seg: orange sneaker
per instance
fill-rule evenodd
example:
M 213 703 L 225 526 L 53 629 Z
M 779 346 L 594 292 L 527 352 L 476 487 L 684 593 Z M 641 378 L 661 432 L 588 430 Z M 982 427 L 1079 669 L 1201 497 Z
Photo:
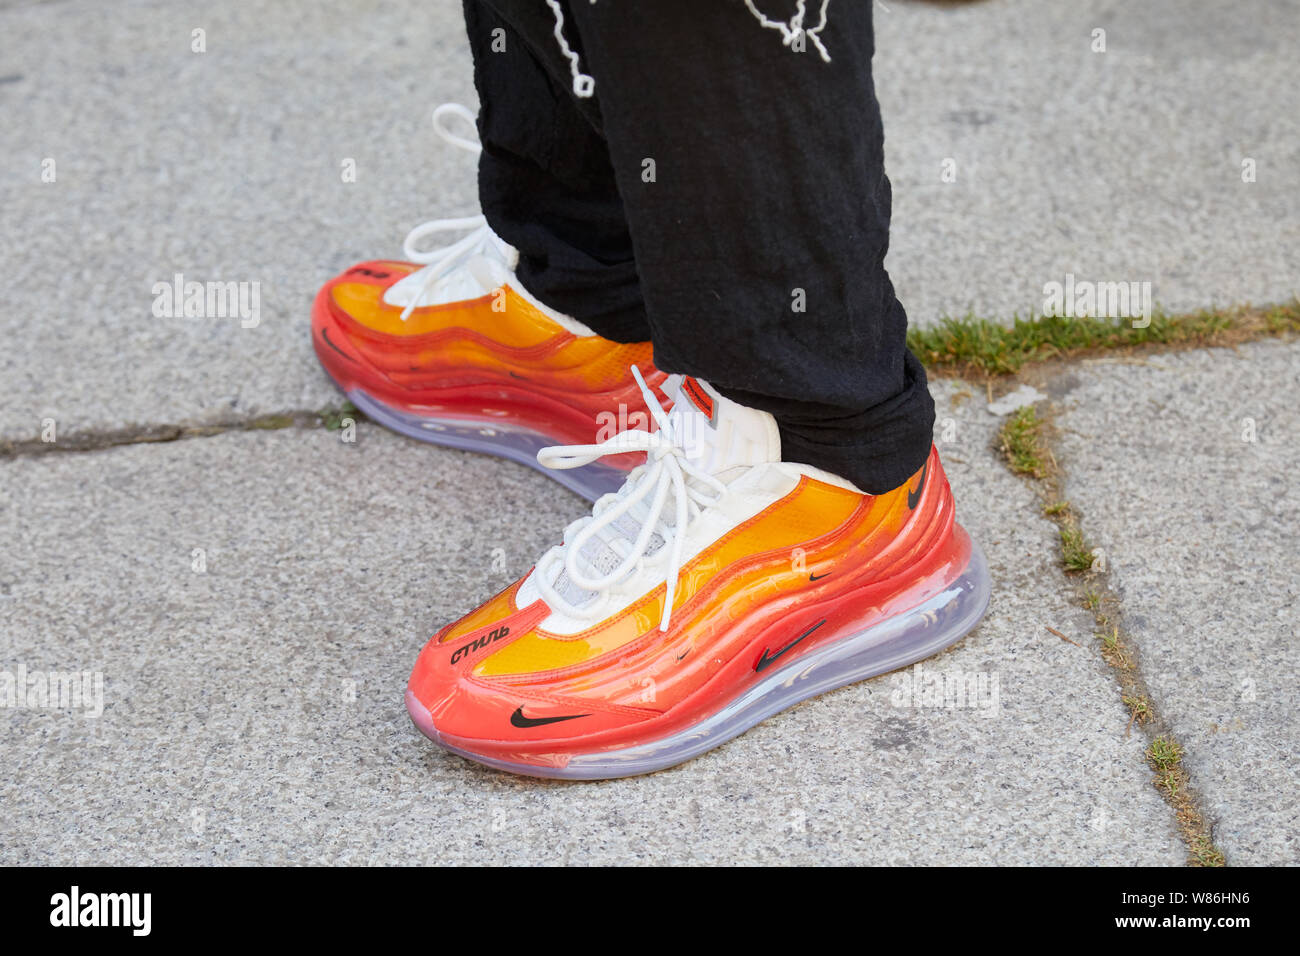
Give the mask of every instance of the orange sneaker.
M 452 752 L 499 769 L 542 777 L 597 779 L 651 772 L 697 756 L 805 698 L 919 661 L 958 641 L 983 617 L 991 589 L 981 551 L 955 521 L 952 495 L 936 451 L 906 484 L 884 495 L 866 495 L 842 479 L 806 465 L 781 461 L 777 425 L 769 414 L 740 406 L 695 379 L 670 376 L 666 384 L 674 410 L 653 409 L 658 431 L 625 431 L 599 444 L 544 449 L 538 457 L 551 468 L 573 469 L 605 455 L 644 450 L 650 459 L 631 473 L 618 492 L 603 497 L 525 577 L 429 641 L 416 662 L 406 693 L 407 709 L 422 733 Z
M 538 468 L 537 451 L 549 445 L 590 442 L 625 428 L 649 428 L 649 412 L 629 369 L 634 364 L 649 370 L 645 379 L 656 386 L 666 377 L 653 368 L 651 343 L 621 344 L 602 338 L 574 319 L 555 312 L 530 295 L 513 276 L 518 252 L 494 234 L 482 216 L 426 222 L 411 232 L 403 246 L 407 261 L 369 261 L 357 265 L 323 285 L 312 309 L 313 346 L 323 367 L 359 410 L 374 421 L 419 440 L 500 455 Z M 645 458 L 636 453 L 617 455 L 575 470 L 552 473 L 566 486 L 590 499 L 618 488 L 629 470 Z M 451 113 L 474 122 L 466 108 L 447 103 L 434 112 L 435 127 L 445 139 L 477 152 L 478 145 L 448 132 L 440 120 Z M 417 246 L 428 237 L 442 232 L 467 232 L 463 238 L 439 250 L 421 251 Z

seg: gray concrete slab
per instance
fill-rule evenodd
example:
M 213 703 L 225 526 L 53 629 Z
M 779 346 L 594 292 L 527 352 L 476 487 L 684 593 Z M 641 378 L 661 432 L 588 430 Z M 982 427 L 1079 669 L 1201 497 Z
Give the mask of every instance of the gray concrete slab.
M 888 265 L 912 321 L 926 324 L 942 313 L 963 314 L 968 307 L 992 317 L 1043 311 L 1043 285 L 1075 277 L 1090 282 L 1149 281 L 1153 299 L 1172 309 L 1286 300 L 1300 292 L 1300 89 L 1292 74 L 1294 39 L 1300 32 L 1300 2 L 1263 0 L 1242 8 L 1198 0 L 1145 0 L 1137 5 L 1096 1 L 1046 4 L 1023 0 L 942 5 L 876 0 L 877 86 L 885 121 L 887 167 L 895 188 L 894 228 Z M 1255 182 L 1242 182 L 1243 160 L 1254 160 Z M 1105 52 L 1093 52 L 1094 30 L 1104 30 Z M 956 181 L 941 179 L 948 158 L 955 162 Z
M 31 439 L 50 416 L 67 432 L 156 423 L 199 422 L 325 405 L 338 398 L 312 359 L 307 337 L 307 307 L 318 284 L 356 259 L 397 254 L 406 229 L 427 218 L 474 210 L 473 161 L 437 141 L 428 124 L 429 107 L 442 100 L 474 101 L 458 0 L 418 0 L 368 5 L 290 0 L 269 4 L 69 1 L 0 8 L 5 61 L 0 86 L 0 256 L 13 278 L 0 310 L 0 439 Z M 1008 0 L 945 7 L 903 1 L 877 4 L 878 72 L 897 207 L 890 266 L 914 322 L 970 307 L 1000 315 L 1041 306 L 1043 284 L 1073 274 L 1086 281 L 1151 281 L 1155 297 L 1173 307 L 1282 298 L 1295 292 L 1294 259 L 1300 227 L 1300 99 L 1286 39 L 1300 29 L 1300 7 L 1292 0 L 1256 2 L 1249 15 L 1206 1 L 1151 0 L 1137 7 L 1096 0 L 1054 5 Z M 188 279 L 260 282 L 261 324 L 244 329 L 236 319 L 155 318 L 152 286 L 179 273 Z M 1257 160 L 1257 182 L 1241 183 L 1241 159 Z M 1107 52 L 1091 52 L 1092 28 L 1107 29 Z M 956 160 L 956 183 L 939 181 L 944 159 Z M 356 160 L 356 183 L 341 178 L 343 160 Z M 206 53 L 191 52 L 196 29 L 205 30 Z M 55 182 L 42 182 L 44 160 L 54 160 Z
M 777 716 L 709 755 L 650 777 L 596 784 L 558 784 L 511 778 L 438 751 L 409 725 L 399 694 L 419 646 L 434 629 L 507 583 L 492 565 L 498 547 L 509 575 L 520 573 L 585 505 L 547 479 L 511 463 L 421 446 L 365 425 L 353 447 L 325 430 L 243 433 L 86 453 L 55 453 L 0 462 L 0 669 L 92 671 L 105 677 L 102 717 L 33 707 L 0 714 L 0 860 L 6 863 L 369 862 L 631 863 L 636 862 L 1177 864 L 1185 858 L 1170 812 L 1151 785 L 1139 737 L 1124 738 L 1125 716 L 1114 685 L 1095 654 L 1045 632 L 1046 624 L 1083 639 L 1090 619 L 1060 595 L 1054 528 L 1038 515 L 1032 491 L 997 463 L 988 448 L 997 420 L 955 385 L 939 384 L 939 435 L 963 521 L 988 553 L 997 587 L 987 620 L 958 647 L 924 664 L 924 674 L 984 677 L 988 694 L 973 708 L 915 706 L 912 670 L 843 689 Z M 194 549 L 204 549 L 205 573 L 194 572 Z
M 429 218 L 477 213 L 474 158 L 439 141 L 429 121 L 432 108 L 444 99 L 475 103 L 460 5 L 450 0 L 377 4 L 280 2 L 269 4 L 141 1 L 107 5 L 75 1 L 0 11 L 6 83 L 0 85 L 0 258 L 15 278 L 0 310 L 0 333 L 9 344 L 0 358 L 0 438 L 35 437 L 43 417 L 54 417 L 65 430 L 118 428 L 156 422 L 207 422 L 337 403 L 340 397 L 317 366 L 309 341 L 309 307 L 322 282 L 362 258 L 399 257 L 406 230 Z M 154 283 L 171 281 L 178 272 L 188 280 L 259 283 L 260 323 L 246 329 L 239 318 L 155 318 Z M 193 30 L 204 30 L 205 53 L 192 52 Z M 55 182 L 42 182 L 42 162 L 54 159 Z M 344 182 L 344 160 L 355 160 L 355 182 Z
M 1240 348 L 1145 357 L 1138 362 L 1095 362 L 1057 381 L 1063 410 L 1060 460 L 1067 477 L 1066 494 L 1082 513 L 1085 532 L 1106 554 L 1111 582 L 1122 603 L 1126 625 L 1141 655 L 1141 667 L 1156 703 L 1187 750 L 1186 761 L 1229 864 L 1300 864 L 1300 768 L 1295 761 L 1300 734 L 1300 711 L 1295 690 L 1300 661 L 1300 489 L 1295 478 L 1300 461 L 1295 437 L 1300 430 L 1300 343 L 1265 342 Z

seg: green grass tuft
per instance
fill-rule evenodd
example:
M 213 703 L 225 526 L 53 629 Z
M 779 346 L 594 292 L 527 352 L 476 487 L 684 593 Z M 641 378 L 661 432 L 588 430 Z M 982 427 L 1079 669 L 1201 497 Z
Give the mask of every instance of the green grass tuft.
M 1041 438 L 1042 423 L 1033 406 L 1025 406 L 1012 413 L 1002 427 L 1000 433 L 1001 448 L 1011 469 L 1016 473 L 1042 479 L 1048 474 Z
M 351 418 L 355 421 L 363 417 L 357 408 L 349 401 L 345 401 L 340 407 L 322 409 L 318 414 L 323 426 L 329 430 L 337 430 L 341 428 L 345 418 Z
M 1081 531 L 1074 522 L 1062 523 L 1059 529 L 1063 563 L 1067 570 L 1079 572 L 1091 570 L 1093 562 L 1093 556 Z
M 1014 317 L 1010 326 L 971 314 L 958 318 L 946 317 L 935 327 L 908 329 L 908 346 L 929 370 L 977 371 L 989 375 L 1015 374 L 1027 363 L 1045 361 L 1080 352 L 1159 345 L 1172 346 L 1232 345 L 1263 336 L 1300 332 L 1300 300 L 1262 308 L 1205 309 L 1189 313 L 1176 314 L 1154 309 L 1148 326 L 1134 329 L 1132 319 L 1048 316 Z

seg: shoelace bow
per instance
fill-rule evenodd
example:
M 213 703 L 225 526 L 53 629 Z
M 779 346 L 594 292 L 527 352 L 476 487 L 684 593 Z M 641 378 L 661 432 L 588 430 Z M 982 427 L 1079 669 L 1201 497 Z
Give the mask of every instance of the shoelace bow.
M 637 367 L 632 365 L 632 372 L 659 431 L 625 430 L 598 444 L 545 447 L 538 452 L 538 461 L 549 468 L 562 469 L 580 467 L 605 456 L 640 451 L 647 452 L 647 462 L 633 471 L 619 491 L 599 498 L 591 514 L 566 528 L 564 544 L 551 549 L 538 563 L 535 573 L 538 588 L 550 607 L 570 616 L 591 617 L 599 608 L 575 605 L 561 596 L 555 586 L 561 568 L 576 587 L 604 596 L 609 588 L 635 573 L 644 559 L 646 548 L 656 531 L 669 543 L 666 588 L 660 631 L 668 631 L 678 578 L 681 568 L 688 524 L 706 507 L 717 502 L 727 485 L 688 461 L 689 451 Z M 626 536 L 606 533 L 611 526 L 647 498 L 652 498 L 635 539 L 617 566 L 603 576 L 595 573 L 594 565 L 582 566 L 584 545 L 596 537 L 618 555 L 626 546 Z M 674 521 L 670 527 L 663 517 L 669 493 L 674 494 Z M 704 489 L 712 489 L 716 494 L 709 496 Z
M 491 230 L 483 214 L 473 216 L 433 220 L 420 224 L 409 232 L 403 244 L 403 253 L 408 260 L 426 265 L 424 279 L 415 295 L 399 316 L 406 321 L 430 287 L 469 257 L 494 251 L 506 258 L 511 248 Z M 446 127 L 445 118 L 456 115 L 475 129 L 475 115 L 464 105 L 446 102 L 434 109 L 432 116 L 433 126 L 438 136 L 450 144 L 478 156 L 482 149 L 480 141 L 458 135 Z M 464 237 L 448 245 L 430 250 L 422 250 L 417 246 L 430 235 L 470 230 Z

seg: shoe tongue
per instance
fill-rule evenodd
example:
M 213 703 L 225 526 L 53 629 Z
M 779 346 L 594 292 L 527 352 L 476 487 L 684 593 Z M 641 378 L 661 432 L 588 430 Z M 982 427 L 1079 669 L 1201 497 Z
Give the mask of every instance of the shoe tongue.
M 721 395 L 705 382 L 690 376 L 672 375 L 664 382 L 664 390 L 675 403 L 668 419 L 676 437 L 686 448 L 689 462 L 711 475 L 720 475 L 735 468 L 780 461 L 780 439 L 775 419 L 768 413 L 741 405 Z
M 663 390 L 675 402 L 668 418 L 674 435 L 686 447 L 689 463 L 726 482 L 752 465 L 780 461 L 780 441 L 775 419 L 768 413 L 745 407 L 722 396 L 697 378 L 672 375 L 664 382 Z M 627 551 L 626 546 L 617 552 L 598 538 L 593 538 L 581 549 L 582 558 L 597 574 L 606 574 L 614 569 Z M 639 533 L 648 505 L 643 502 L 613 522 L 609 529 L 623 539 L 624 545 L 631 545 Z M 571 604 L 579 606 L 595 597 L 595 593 L 585 591 L 571 582 L 566 572 L 561 572 L 555 583 L 556 590 Z M 665 538 L 657 531 L 650 536 L 645 549 L 646 556 L 652 555 L 665 545 Z M 676 523 L 673 508 L 669 505 L 661 518 L 670 529 Z
M 414 298 L 416 307 L 426 307 L 479 298 L 494 291 L 507 281 L 514 266 L 517 253 L 494 233 L 489 233 L 479 245 L 466 251 L 457 259 L 441 267 L 442 275 L 432 282 L 428 272 L 438 264 L 432 263 L 422 266 L 392 285 L 385 291 L 384 300 L 386 304 L 405 308 Z

